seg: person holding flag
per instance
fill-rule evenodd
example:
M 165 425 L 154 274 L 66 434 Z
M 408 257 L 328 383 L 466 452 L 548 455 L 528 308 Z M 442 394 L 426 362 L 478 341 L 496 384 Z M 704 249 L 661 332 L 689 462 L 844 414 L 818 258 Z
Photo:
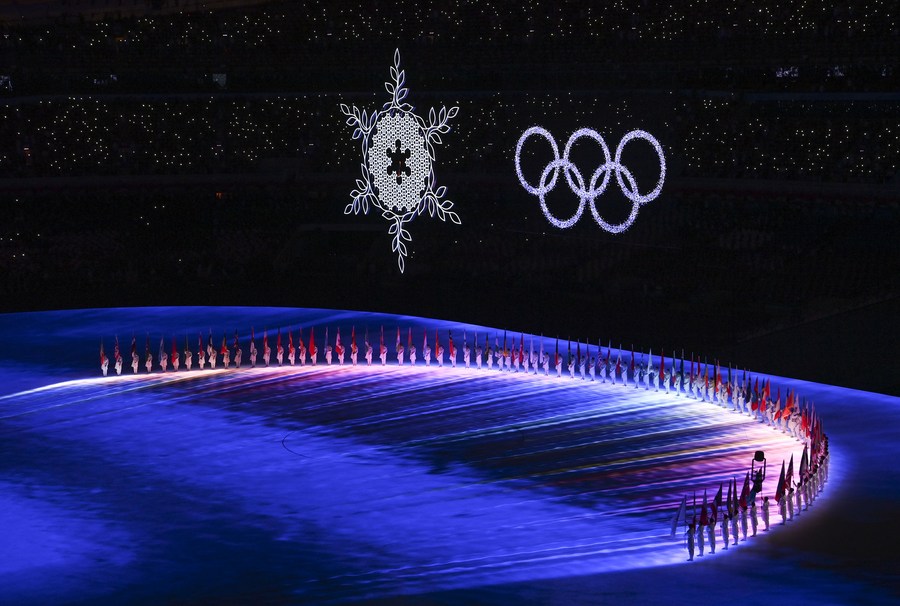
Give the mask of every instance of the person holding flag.
M 417 358 L 417 351 L 412 338 L 411 327 L 409 327 L 408 332 L 407 349 L 411 365 L 415 366 Z
M 699 523 L 697 529 L 697 543 L 700 558 L 704 555 L 704 537 L 709 523 L 708 514 L 706 490 L 704 488 L 704 497 L 703 504 L 701 509 Z
M 206 363 L 206 355 L 203 347 L 202 334 L 198 332 L 198 366 L 200 370 L 204 370 Z
M 366 327 L 364 338 L 364 344 L 366 349 L 365 354 L 365 358 L 367 361 L 367 366 L 371 366 L 372 362 L 373 354 L 373 349 L 368 339 L 368 331 Z
M 133 334 L 131 345 L 132 368 L 134 374 L 137 374 L 137 370 L 139 365 L 139 356 L 136 349 L 136 339 Z
M 602 345 L 601 347 L 598 340 L 598 348 L 597 359 L 592 354 L 588 360 L 589 374 L 593 383 L 595 381 L 596 373 L 596 369 L 600 362 L 600 356 L 602 356 Z
M 583 382 L 586 378 L 586 364 L 588 356 L 587 355 L 587 350 L 584 357 L 581 356 L 580 347 L 580 342 L 578 342 L 577 349 L 577 353 L 579 373 Z
M 487 334 L 485 340 L 485 357 L 487 364 L 488 370 L 492 370 L 494 361 L 494 351 L 489 344 Z M 495 346 L 497 342 L 497 338 L 495 334 Z
M 102 376 L 106 377 L 108 372 L 109 360 L 104 351 L 104 345 L 102 337 L 100 343 L 100 364 Z
M 264 329 L 263 350 L 263 361 L 265 366 L 268 367 L 270 362 L 271 356 L 271 349 L 268 343 L 267 334 L 267 329 Z
M 443 367 L 444 357 L 444 348 L 440 342 L 439 337 L 438 331 L 436 328 L 435 337 L 435 352 L 437 360 L 439 367 Z
M 230 351 L 227 345 L 227 339 L 226 334 L 223 330 L 223 336 L 221 344 L 220 352 L 223 357 L 223 365 L 225 369 L 229 369 L 230 363 Z
M 431 362 L 431 349 L 427 342 L 427 327 L 423 332 L 423 358 L 425 362 L 426 367 L 429 367 Z
M 532 369 L 533 367 L 534 374 L 538 374 L 539 359 L 536 354 L 533 345 L 533 333 L 530 337 L 530 345 L 529 362 Z
M 770 525 L 770 514 L 769 510 L 770 504 L 768 496 L 764 496 L 762 503 L 762 511 L 761 513 L 765 531 L 769 531 Z
M 382 366 L 386 366 L 387 354 L 387 349 L 384 343 L 384 335 L 383 324 L 381 327 L 380 342 L 380 346 L 379 353 Z
M 457 350 L 454 344 L 451 331 L 448 331 L 448 351 L 450 363 L 452 368 L 456 368 L 457 358 Z
M 314 327 L 310 327 L 310 339 L 308 349 L 310 360 L 312 366 L 317 366 L 317 359 L 318 349 L 315 343 L 314 334 Z
M 120 351 L 119 341 L 117 335 L 115 338 L 114 361 L 114 365 L 117 376 L 121 375 L 123 367 L 123 358 Z
M 177 372 L 180 366 L 179 353 L 177 347 L 176 337 L 173 334 L 172 342 L 172 346 L 170 359 L 173 370 Z
M 256 363 L 258 354 L 257 349 L 255 345 L 255 334 L 253 329 L 251 326 L 251 340 L 249 350 L 251 368 L 255 368 Z M 303 356 L 301 354 L 301 361 L 303 360 Z
M 525 355 L 524 348 L 524 335 L 520 333 L 519 361 L 519 363 L 522 368 L 524 373 L 528 374 L 528 356 Z
M 570 374 L 570 378 L 574 379 L 575 371 L 575 367 L 576 361 L 572 354 L 571 349 L 571 341 L 569 338 L 567 349 L 567 367 Z
M 145 367 L 147 372 L 149 373 L 152 371 L 153 361 L 152 354 L 150 350 L 149 343 L 149 335 L 147 335 L 145 345 Z
M 477 331 L 474 338 L 475 348 L 475 356 L 476 366 L 479 371 L 482 367 L 482 363 L 484 358 L 484 353 L 487 347 L 487 337 L 486 339 L 484 348 L 480 346 L 478 340 Z
M 193 362 L 193 356 L 189 346 L 189 340 L 186 334 L 185 339 L 184 361 L 186 370 L 190 372 Z
M 213 340 L 210 327 L 209 331 L 207 349 L 207 356 L 209 365 L 211 369 L 215 369 L 217 361 L 217 355 L 216 350 L 213 344 Z
M 326 365 L 331 366 L 332 362 L 333 349 L 330 343 L 329 338 L 328 332 L 328 328 L 326 325 L 325 340 L 325 355 Z
M 646 369 L 643 373 L 643 375 L 645 378 L 645 390 L 648 390 L 651 385 L 656 383 L 656 378 L 657 374 L 655 369 L 652 363 L 652 349 L 650 349 Z M 642 363 L 643 361 L 643 353 L 642 355 Z
M 467 334 L 464 328 L 464 347 L 463 349 L 464 365 L 466 369 L 470 369 L 471 350 L 467 342 Z
M 748 531 L 748 498 L 750 490 L 750 484 L 749 471 L 745 474 L 745 479 L 739 499 L 739 504 L 741 512 L 741 520 L 742 540 L 746 540 Z
M 559 344 L 558 342 L 559 340 L 557 336 L 556 343 L 556 348 L 554 360 L 554 365 L 557 372 L 557 378 L 561 378 L 562 364 L 562 359 L 559 353 Z
M 356 366 L 358 361 L 358 348 L 355 337 L 355 326 L 353 326 L 351 330 L 351 353 L 350 357 L 352 366 Z
M 404 362 L 405 349 L 401 341 L 400 327 L 398 325 L 397 330 L 397 337 L 395 349 L 398 361 L 398 365 L 402 366 Z
M 635 363 L 635 358 L 634 349 L 632 344 L 631 354 L 630 367 L 631 374 L 635 389 L 638 387 L 638 376 L 637 369 Z M 627 386 L 627 378 L 625 383 Z
M 622 364 L 621 357 L 621 353 L 622 347 L 620 342 L 620 346 L 617 352 L 617 356 L 616 365 L 614 373 L 611 378 L 613 384 L 616 384 L 617 376 L 622 379 L 623 386 L 627 384 L 627 377 L 626 372 Z M 609 360 L 610 353 L 608 352 L 607 360 Z
M 780 475 L 776 489 L 775 498 L 782 519 L 781 524 L 784 525 L 787 520 L 787 515 L 785 499 L 786 478 L 785 475 L 785 465 L 783 460 Z
M 305 367 L 306 359 L 307 349 L 302 337 L 302 325 L 298 330 L 298 350 L 300 365 Z
M 240 346 L 239 339 L 238 331 L 235 329 L 233 340 L 234 358 L 235 366 L 238 370 L 240 368 L 242 360 L 242 350 Z
M 345 349 L 341 343 L 340 332 L 340 327 L 338 327 L 336 337 L 335 350 L 338 360 L 339 366 L 343 366 L 345 359 Z
M 290 366 L 295 366 L 296 350 L 293 340 L 292 330 L 289 326 L 288 331 L 289 342 L 288 347 L 288 361 Z
M 164 337 L 161 336 L 159 348 L 159 362 L 162 372 L 166 372 L 168 365 L 168 355 L 165 350 Z

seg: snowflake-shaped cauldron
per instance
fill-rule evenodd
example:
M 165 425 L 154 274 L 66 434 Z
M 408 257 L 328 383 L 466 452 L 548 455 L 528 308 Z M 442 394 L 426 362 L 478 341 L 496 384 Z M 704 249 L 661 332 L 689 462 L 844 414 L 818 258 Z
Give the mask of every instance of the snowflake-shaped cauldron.
M 406 242 L 411 242 L 411 236 L 405 226 L 416 216 L 426 211 L 432 216 L 460 224 L 459 216 L 452 210 L 453 202 L 444 199 L 446 187 L 436 187 L 433 166 L 435 155 L 434 146 L 443 142 L 440 135 L 450 132 L 448 122 L 458 114 L 458 107 L 430 109 L 428 122 L 414 112 L 414 106 L 404 102 L 409 90 L 404 87 L 405 71 L 400 69 L 400 56 L 397 48 L 394 55 L 394 64 L 391 68 L 391 81 L 385 83 L 386 90 L 393 97 L 382 108 L 371 113 L 341 104 L 341 112 L 347 116 L 347 125 L 355 127 L 352 139 L 361 139 L 363 156 L 361 166 L 362 178 L 356 181 L 357 188 L 351 192 L 352 202 L 345 207 L 344 214 L 368 214 L 370 206 L 378 209 L 384 218 L 391 222 L 389 233 L 393 235 L 392 250 L 398 254 L 398 267 L 403 273 L 408 252 Z

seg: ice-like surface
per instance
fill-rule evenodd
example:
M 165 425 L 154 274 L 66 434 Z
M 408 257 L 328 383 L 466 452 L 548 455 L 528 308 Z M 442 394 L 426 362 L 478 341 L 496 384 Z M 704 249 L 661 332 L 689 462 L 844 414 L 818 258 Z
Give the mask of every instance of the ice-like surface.
M 823 495 L 794 521 L 782 527 L 773 506 L 773 531 L 687 565 L 682 540 L 669 537 L 669 522 L 681 495 L 708 489 L 710 499 L 721 481 L 744 475 L 754 450 L 765 450 L 770 467 L 764 493 L 772 494 L 782 458 L 799 458 L 803 445 L 783 433 L 715 405 L 634 388 L 496 371 L 397 366 L 392 357 L 397 325 L 413 327 L 419 348 L 423 331 L 452 331 L 459 346 L 463 329 L 483 342 L 486 328 L 433 320 L 326 310 L 250 308 L 157 308 L 50 312 L 0 316 L 0 480 L 0 603 L 213 601 L 346 603 L 367 600 L 413 603 L 586 603 L 610 599 L 674 603 L 750 596 L 831 603 L 890 603 L 896 599 L 897 558 L 878 557 L 878 545 L 896 545 L 897 479 L 898 398 L 773 377 L 773 386 L 792 387 L 815 401 L 831 439 L 831 478 Z M 148 330 L 154 356 L 161 336 L 192 340 L 212 329 L 216 344 L 239 328 L 246 354 L 249 326 L 256 327 L 258 348 L 265 328 L 274 349 L 275 330 L 314 326 L 321 356 L 325 326 L 340 328 L 346 345 L 354 323 L 360 343 L 366 323 L 373 343 L 383 323 L 393 363 L 386 367 L 307 367 L 176 372 L 98 377 L 97 346 L 102 335 L 109 355 L 116 332 L 127 355 L 133 330 L 141 353 Z

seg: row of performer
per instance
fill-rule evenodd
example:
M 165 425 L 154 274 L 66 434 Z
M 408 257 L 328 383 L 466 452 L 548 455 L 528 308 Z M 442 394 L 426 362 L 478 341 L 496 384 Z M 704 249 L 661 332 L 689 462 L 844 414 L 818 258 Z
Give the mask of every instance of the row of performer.
M 703 557 L 707 543 L 712 554 L 716 553 L 717 529 L 725 549 L 741 540 L 747 540 L 749 522 L 749 536 L 755 537 L 761 520 L 765 532 L 770 530 L 770 497 L 765 495 L 757 506 L 757 495 L 761 492 L 762 470 L 758 470 L 753 480 L 751 489 L 750 471 L 745 477 L 743 489 L 738 496 L 736 479 L 729 483 L 728 492 L 724 505 L 722 499 L 723 488 L 721 484 L 717 494 L 708 504 L 705 491 L 699 515 L 697 515 L 696 497 L 693 506 L 694 513 L 689 519 L 687 515 L 687 497 L 683 498 L 672 524 L 673 536 L 680 519 L 685 521 L 684 543 L 688 553 L 688 560 L 692 561 L 696 554 Z M 797 479 L 794 481 L 793 456 L 787 469 L 782 461 L 781 475 L 773 498 L 784 526 L 810 507 L 822 490 L 828 478 L 829 455 L 826 436 L 815 455 L 809 456 L 808 444 L 804 448 Z
M 447 348 L 442 344 L 438 330 L 434 334 L 434 350 L 429 346 L 427 329 L 422 337 L 421 358 L 427 367 L 434 361 L 441 367 L 446 363 L 455 368 L 461 352 L 464 367 L 512 372 L 562 376 L 667 392 L 716 403 L 751 415 L 764 422 L 784 428 L 797 437 L 809 431 L 813 417 L 808 403 L 803 403 L 795 393 L 787 392 L 784 404 L 779 389 L 773 399 L 769 381 L 751 380 L 745 370 L 740 378 L 728 367 L 725 377 L 719 364 L 702 363 L 692 355 L 688 364 L 682 351 L 681 357 L 667 359 L 663 351 L 659 356 L 659 366 L 654 366 L 654 354 L 636 356 L 632 348 L 627 363 L 622 360 L 622 348 L 617 349 L 614 360 L 610 343 L 605 350 L 599 343 L 595 348 L 577 343 L 574 352 L 569 341 L 566 356 L 561 355 L 558 338 L 553 352 L 545 350 L 542 336 L 537 351 L 531 335 L 527 352 L 524 334 L 509 343 L 504 332 L 502 346 L 496 334 L 492 347 L 486 335 L 482 343 L 476 335 L 471 346 L 464 330 L 462 348 L 456 346 L 451 330 L 447 332 Z M 376 349 L 371 343 L 366 328 L 362 350 L 357 346 L 355 327 L 351 331 L 349 347 L 344 347 L 338 327 L 333 346 L 326 327 L 322 357 L 316 344 L 315 329 L 310 328 L 308 346 L 299 330 L 296 346 L 293 330 L 287 331 L 286 345 L 279 329 L 274 352 L 265 331 L 261 351 L 256 346 L 255 333 L 251 330 L 249 349 L 249 367 L 256 367 L 259 361 L 264 366 L 336 364 L 358 365 L 360 354 L 367 365 L 372 365 Z M 134 374 L 143 366 L 146 372 L 189 370 L 196 368 L 240 368 L 244 362 L 244 352 L 236 331 L 230 348 L 224 333 L 219 347 L 215 347 L 211 330 L 204 346 L 203 334 L 198 335 L 196 354 L 192 351 L 187 336 L 181 353 L 174 337 L 168 350 L 162 337 L 155 360 L 147 338 L 142 364 L 134 336 L 131 341 L 130 366 Z M 398 326 L 393 353 L 388 351 L 382 326 L 377 350 L 380 363 L 418 364 L 419 353 L 413 340 L 412 328 L 407 328 L 405 346 Z M 116 337 L 112 365 L 116 374 L 121 376 L 125 362 Z M 100 368 L 104 376 L 108 375 L 110 362 L 101 339 L 100 348 Z

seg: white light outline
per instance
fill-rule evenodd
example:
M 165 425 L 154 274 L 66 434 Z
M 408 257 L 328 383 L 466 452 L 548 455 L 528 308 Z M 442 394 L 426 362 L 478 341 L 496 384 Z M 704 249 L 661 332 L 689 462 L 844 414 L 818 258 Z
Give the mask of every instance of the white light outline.
M 631 130 L 620 140 L 613 158 L 605 141 L 597 131 L 589 128 L 582 128 L 574 132 L 567 141 L 562 158 L 558 146 L 550 132 L 539 126 L 533 126 L 526 130 L 518 140 L 515 153 L 515 168 L 520 183 L 527 192 L 538 197 L 542 211 L 549 222 L 560 229 L 569 228 L 581 218 L 586 204 L 590 202 L 591 213 L 595 221 L 602 229 L 614 234 L 627 230 L 635 220 L 640 206 L 652 201 L 660 195 L 666 175 L 666 165 L 662 147 L 654 136 L 644 130 Z M 640 194 L 634 176 L 621 162 L 621 156 L 626 144 L 634 139 L 644 139 L 654 148 L 660 161 L 660 176 L 655 188 L 648 194 Z M 553 153 L 553 160 L 546 165 L 542 172 L 537 187 L 528 183 L 522 172 L 520 157 L 523 144 L 532 136 L 541 136 L 549 142 Z M 613 170 L 621 191 L 632 203 L 632 208 L 627 218 L 619 224 L 611 224 L 601 217 L 596 206 L 596 199 L 606 191 Z M 600 144 L 605 161 L 594 171 L 586 189 L 583 175 L 569 159 L 569 154 L 575 142 L 585 136 Z M 560 169 L 564 171 L 570 190 L 579 197 L 580 203 L 574 214 L 567 219 L 558 219 L 547 207 L 545 196 L 555 188 Z M 602 174 L 603 179 L 598 187 L 597 182 Z M 547 179 L 552 171 L 552 177 L 548 184 Z M 628 182 L 627 188 L 624 181 Z
M 450 132 L 449 120 L 457 115 L 459 108 L 455 106 L 448 108 L 442 106 L 438 113 L 431 107 L 428 122 L 413 112 L 415 108 L 411 104 L 403 102 L 409 91 L 404 87 L 405 71 L 400 69 L 399 49 L 395 49 L 394 64 L 391 68 L 391 81 L 385 83 L 385 88 L 392 96 L 391 101 L 385 103 L 382 108 L 369 114 L 365 111 L 342 103 L 339 108 L 347 117 L 346 124 L 355 127 L 352 139 L 361 139 L 363 157 L 361 165 L 362 179 L 356 179 L 357 188 L 351 192 L 352 202 L 345 207 L 344 214 L 368 214 L 370 205 L 380 211 L 383 218 L 391 222 L 389 233 L 393 235 L 392 251 L 398 253 L 398 266 L 403 274 L 408 250 L 405 242 L 411 242 L 411 235 L 404 225 L 427 210 L 430 216 L 436 216 L 442 221 L 449 220 L 456 224 L 461 224 L 458 214 L 450 209 L 455 205 L 452 201 L 443 199 L 446 192 L 446 186 L 435 187 L 434 165 L 435 155 L 434 146 L 443 142 L 440 135 Z M 370 139 L 383 117 L 397 112 L 410 115 L 417 121 L 430 160 L 424 188 L 416 206 L 400 214 L 393 209 L 401 205 L 394 200 L 384 201 L 374 186 L 369 164 Z

